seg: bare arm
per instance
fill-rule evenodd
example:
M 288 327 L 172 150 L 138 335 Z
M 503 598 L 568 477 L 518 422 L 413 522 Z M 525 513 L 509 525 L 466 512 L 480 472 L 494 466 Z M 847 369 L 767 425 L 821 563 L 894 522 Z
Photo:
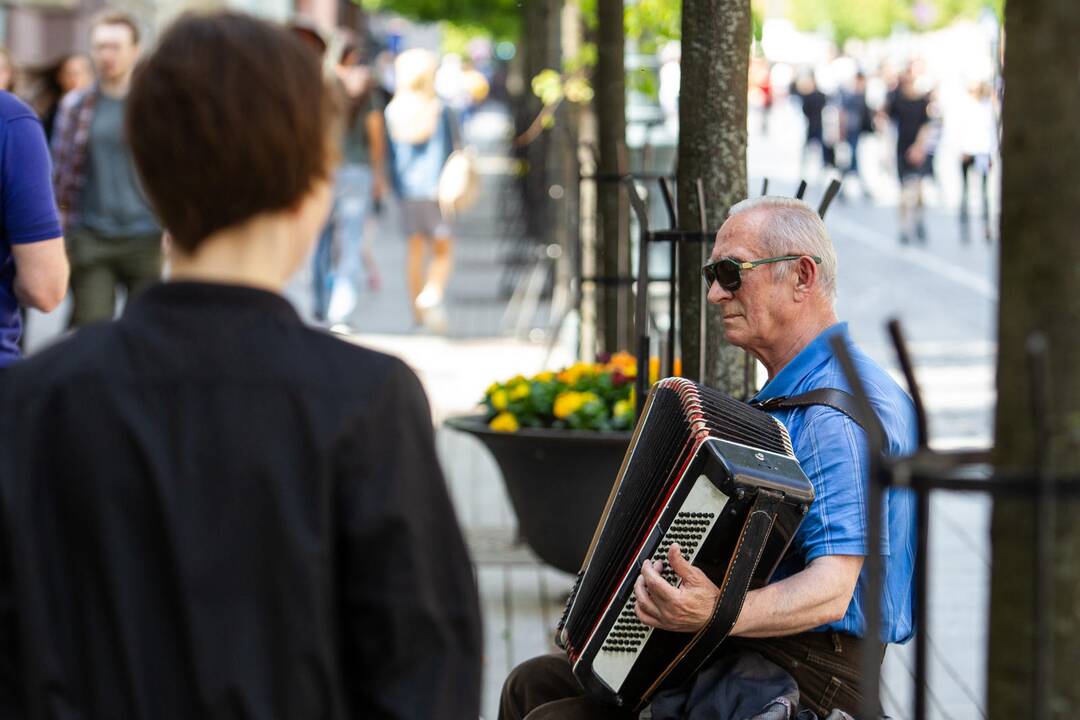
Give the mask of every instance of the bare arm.
M 46 312 L 50 312 L 60 304 L 68 290 L 69 268 L 63 237 L 38 242 L 14 244 L 11 247 L 16 270 L 14 289 L 17 298 L 22 305 Z
M 860 556 L 819 556 L 803 570 L 785 579 L 748 593 L 741 612 L 730 634 L 749 637 L 769 637 L 796 634 L 842 619 L 852 598 L 864 558 Z
M 370 157 L 373 175 L 373 183 L 374 197 L 380 200 L 385 193 L 385 178 L 386 138 L 384 118 L 381 112 L 377 110 L 371 110 L 365 118 L 365 124 L 369 140 Z
M 783 636 L 802 632 L 842 618 L 851 600 L 863 561 L 863 556 L 820 556 L 801 571 L 787 578 L 747 594 L 742 610 L 730 634 L 751 637 Z M 642 622 L 653 627 L 680 632 L 696 632 L 712 617 L 720 590 L 703 573 L 683 559 L 677 544 L 672 544 L 667 560 L 683 583 L 677 588 L 672 586 L 659 574 L 660 564 L 646 563 L 635 586 L 637 601 L 635 611 Z

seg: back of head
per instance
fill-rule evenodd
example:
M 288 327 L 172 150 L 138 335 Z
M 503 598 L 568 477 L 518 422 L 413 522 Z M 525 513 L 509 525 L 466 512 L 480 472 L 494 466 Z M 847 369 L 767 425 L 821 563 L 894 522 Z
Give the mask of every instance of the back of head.
M 435 78 L 437 63 L 434 53 L 423 49 L 410 49 L 400 54 L 395 61 L 395 94 L 385 111 L 387 128 L 392 139 L 397 142 L 416 144 L 427 142 L 434 134 L 437 128 L 441 107 L 435 92 Z
M 259 215 L 294 208 L 318 180 L 328 177 L 337 155 L 336 139 L 340 113 L 338 97 L 322 78 L 318 56 L 287 30 L 244 14 L 223 12 L 182 16 L 165 31 L 153 53 L 137 68 L 126 104 L 126 127 L 136 166 L 149 199 L 176 246 L 190 255 L 206 237 Z
M 434 54 L 427 50 L 416 48 L 401 53 L 395 60 L 395 80 L 397 93 L 414 93 L 430 97 L 435 95 L 435 76 L 437 68 L 437 63 Z

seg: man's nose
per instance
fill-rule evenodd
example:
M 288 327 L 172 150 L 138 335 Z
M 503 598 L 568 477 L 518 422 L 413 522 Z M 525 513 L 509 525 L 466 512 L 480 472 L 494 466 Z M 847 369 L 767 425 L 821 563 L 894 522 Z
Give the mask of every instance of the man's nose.
M 724 289 L 719 282 L 715 281 L 710 284 L 707 294 L 707 301 L 713 304 L 718 304 L 734 298 L 734 292 Z

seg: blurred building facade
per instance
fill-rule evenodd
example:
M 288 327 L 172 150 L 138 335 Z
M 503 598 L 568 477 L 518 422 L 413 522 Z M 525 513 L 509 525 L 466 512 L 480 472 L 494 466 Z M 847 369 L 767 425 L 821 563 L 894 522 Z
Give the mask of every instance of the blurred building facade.
M 0 0 L 0 46 L 9 49 L 17 66 L 32 66 L 45 63 L 65 53 L 88 51 L 88 26 L 94 15 L 106 6 L 131 12 L 139 21 L 146 41 L 150 41 L 167 22 L 181 12 L 188 9 L 233 8 L 272 20 L 283 21 L 297 14 L 307 15 L 327 31 L 352 19 L 356 5 L 346 0 Z

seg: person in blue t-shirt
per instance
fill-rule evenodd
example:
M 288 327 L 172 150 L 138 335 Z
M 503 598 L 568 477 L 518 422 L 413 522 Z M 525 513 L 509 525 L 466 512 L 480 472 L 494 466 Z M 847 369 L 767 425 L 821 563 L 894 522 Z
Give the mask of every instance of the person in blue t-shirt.
M 22 331 L 19 305 L 49 312 L 59 304 L 66 293 L 69 272 L 60 223 L 52 188 L 50 156 L 43 129 L 35 113 L 24 103 L 8 92 L 0 91 L 0 368 L 9 366 L 20 357 L 19 342 Z
M 885 644 L 906 642 L 914 633 L 912 588 L 915 547 L 915 499 L 907 490 L 888 490 L 884 497 L 882 631 L 880 639 L 866 639 L 864 612 L 867 590 L 863 567 L 867 552 L 865 491 L 868 481 L 868 446 L 865 432 L 855 420 L 833 407 L 813 406 L 769 411 L 787 426 L 796 456 L 814 488 L 815 498 L 770 584 L 747 593 L 738 619 L 718 653 L 721 663 L 733 654 L 752 650 L 789 673 L 799 688 L 799 706 L 826 718 L 835 708 L 856 716 L 861 710 L 861 659 L 866 642 L 883 656 Z M 834 311 L 837 259 L 824 224 L 812 208 L 800 200 L 764 196 L 735 205 L 719 233 L 705 271 L 709 301 L 716 306 L 728 342 L 749 352 L 766 366 L 769 378 L 754 400 L 793 396 L 823 387 L 851 391 L 829 344 L 834 336 L 844 337 L 886 436 L 886 452 L 904 456 L 917 448 L 913 402 L 885 371 L 852 344 Z M 629 711 L 601 707 L 583 694 L 564 656 L 545 655 L 517 666 L 504 685 L 499 720 L 635 719 Z M 646 562 L 635 585 L 636 614 L 646 625 L 678 632 L 699 632 L 713 615 L 721 591 L 702 572 L 683 559 L 678 543 L 673 543 L 667 561 L 682 581 L 676 588 L 662 576 L 663 564 Z M 715 700 L 695 684 L 684 702 L 683 717 Z

